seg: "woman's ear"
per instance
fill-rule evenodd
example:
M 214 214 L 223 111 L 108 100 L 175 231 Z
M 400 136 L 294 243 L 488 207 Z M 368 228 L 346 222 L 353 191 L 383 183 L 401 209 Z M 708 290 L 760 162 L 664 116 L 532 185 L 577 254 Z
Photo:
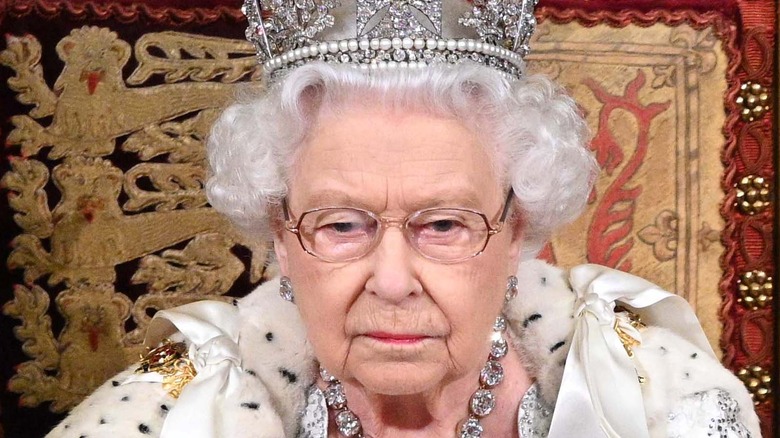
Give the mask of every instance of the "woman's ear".
M 286 276 L 289 274 L 288 256 L 286 244 L 283 238 L 282 231 L 274 231 L 273 245 L 274 251 L 279 267 L 281 275 Z
M 507 227 L 506 231 L 511 234 L 511 238 L 509 250 L 509 258 L 510 270 L 516 270 L 520 260 L 520 256 L 522 252 L 524 232 L 524 222 L 521 216 L 516 214 L 511 216 L 507 222 Z
M 285 239 L 287 233 L 289 234 L 285 228 L 281 210 L 276 210 L 281 207 L 273 206 L 268 213 L 268 218 L 270 219 L 271 233 L 273 233 L 274 243 L 274 254 L 276 254 L 276 260 L 279 264 L 279 270 L 283 276 L 289 275 L 290 271 L 290 265 L 287 256 L 287 247 L 290 239 Z
M 269 210 L 269 217 L 270 227 L 273 237 L 273 247 L 274 251 L 281 275 L 285 276 L 289 275 L 288 249 L 289 239 L 285 240 L 286 235 L 289 234 L 284 227 L 284 221 L 282 218 L 281 206 L 272 206 Z

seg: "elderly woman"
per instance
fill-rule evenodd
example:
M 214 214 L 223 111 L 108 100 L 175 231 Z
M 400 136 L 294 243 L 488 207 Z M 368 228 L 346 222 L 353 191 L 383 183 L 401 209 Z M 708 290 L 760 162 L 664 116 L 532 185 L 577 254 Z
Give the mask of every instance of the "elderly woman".
M 213 174 L 206 187 L 211 203 L 251 237 L 272 242 L 281 275 L 235 303 L 201 302 L 157 313 L 146 341 L 154 348 L 145 360 L 107 382 L 72 412 L 49 437 L 139 436 L 186 437 L 526 437 L 759 437 L 758 421 L 745 388 L 718 363 L 685 301 L 633 276 L 590 264 L 564 272 L 533 259 L 552 232 L 582 212 L 597 168 L 586 144 L 587 130 L 573 100 L 547 79 L 522 74 L 522 57 L 532 27 L 529 2 L 515 4 L 526 21 L 510 51 L 479 32 L 473 40 L 436 39 L 453 25 L 450 8 L 462 13 L 461 32 L 496 4 L 456 2 L 394 5 L 361 14 L 366 2 L 358 2 L 357 39 L 328 42 L 326 18 L 316 40 L 302 45 L 259 32 L 284 29 L 283 8 L 307 8 L 272 2 L 274 16 L 247 2 L 251 36 L 268 71 L 269 87 L 259 95 L 246 96 L 226 110 L 214 127 L 207 146 Z M 407 26 L 383 22 L 395 8 L 406 14 Z M 347 21 L 329 1 L 315 10 Z

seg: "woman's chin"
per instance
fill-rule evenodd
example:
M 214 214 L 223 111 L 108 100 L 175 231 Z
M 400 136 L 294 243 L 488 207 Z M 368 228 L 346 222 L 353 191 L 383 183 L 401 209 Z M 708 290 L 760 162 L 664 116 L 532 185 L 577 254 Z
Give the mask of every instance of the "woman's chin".
M 435 390 L 443 384 L 446 377 L 447 371 L 441 364 L 435 363 L 428 364 L 424 363 L 390 363 L 385 362 L 374 364 L 365 364 L 355 369 L 354 378 L 358 384 L 370 393 L 392 396 L 398 396 L 418 394 Z

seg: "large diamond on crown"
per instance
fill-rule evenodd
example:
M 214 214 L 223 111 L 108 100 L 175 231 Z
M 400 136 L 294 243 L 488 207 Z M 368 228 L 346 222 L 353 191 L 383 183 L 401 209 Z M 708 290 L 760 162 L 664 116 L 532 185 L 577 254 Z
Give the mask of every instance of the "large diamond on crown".
M 528 44 L 536 26 L 536 20 L 533 14 L 534 8 L 539 0 L 472 0 L 473 9 L 459 20 L 462 25 L 474 28 L 479 34 L 483 41 L 513 50 L 524 56 L 529 52 Z
M 267 0 L 260 2 L 256 0 L 245 0 L 242 11 L 247 17 L 249 24 L 246 33 L 247 39 L 255 44 L 259 58 L 265 60 L 283 52 L 304 46 L 313 42 L 318 33 L 334 25 L 335 18 L 329 12 L 340 5 L 340 0 Z
M 434 38 L 441 37 L 442 30 L 441 23 L 442 1 L 410 0 L 357 0 L 357 37 L 379 38 L 384 37 L 391 38 L 395 37 L 428 38 Z

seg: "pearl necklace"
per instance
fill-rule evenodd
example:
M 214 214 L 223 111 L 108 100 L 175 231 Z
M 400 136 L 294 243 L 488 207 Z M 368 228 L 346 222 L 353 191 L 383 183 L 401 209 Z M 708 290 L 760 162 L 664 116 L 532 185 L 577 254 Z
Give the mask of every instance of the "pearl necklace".
M 492 390 L 503 380 L 504 371 L 499 359 L 503 358 L 508 352 L 508 346 L 503 334 L 508 326 L 504 316 L 499 316 L 494 323 L 490 353 L 487 361 L 480 373 L 479 387 L 472 395 L 469 402 L 469 415 L 459 423 L 455 436 L 459 438 L 481 438 L 484 429 L 480 420 L 492 412 L 496 404 L 496 397 Z M 336 426 L 341 435 L 348 438 L 364 438 L 362 427 L 360 420 L 347 406 L 347 401 L 344 388 L 340 381 L 327 372 L 324 368 L 320 368 L 320 376 L 327 385 L 324 394 L 327 408 L 334 413 Z

